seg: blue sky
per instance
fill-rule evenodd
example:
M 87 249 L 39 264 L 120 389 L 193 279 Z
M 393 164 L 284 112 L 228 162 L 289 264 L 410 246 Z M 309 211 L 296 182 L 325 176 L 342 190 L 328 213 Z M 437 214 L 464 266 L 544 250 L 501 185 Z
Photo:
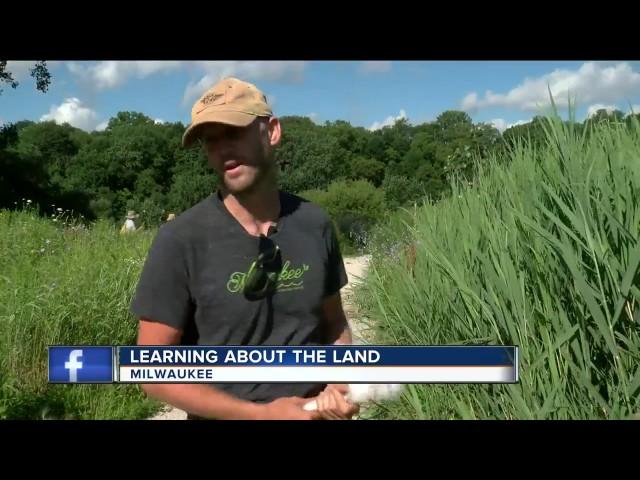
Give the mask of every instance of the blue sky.
M 341 119 L 354 125 L 373 129 L 392 123 L 396 118 L 405 117 L 413 124 L 434 120 L 441 112 L 452 109 L 468 111 L 474 121 L 492 123 L 502 130 L 510 125 L 530 120 L 547 101 L 549 87 L 560 103 L 566 105 L 567 91 L 577 102 L 577 115 L 580 120 L 598 108 L 618 108 L 628 113 L 631 104 L 636 112 L 640 112 L 640 62 L 475 61 L 373 62 L 284 61 L 272 62 L 228 61 L 139 61 L 55 62 L 51 63 L 52 85 L 46 94 L 37 91 L 28 71 L 32 62 L 11 62 L 7 65 L 21 85 L 15 90 L 4 85 L 0 99 L 0 124 L 26 119 L 34 121 L 52 119 L 60 123 L 66 122 L 88 131 L 104 128 L 108 119 L 119 111 L 139 111 L 156 120 L 189 123 L 191 106 L 201 93 L 223 76 L 236 76 L 254 83 L 267 94 L 277 115 L 305 115 L 319 123 Z

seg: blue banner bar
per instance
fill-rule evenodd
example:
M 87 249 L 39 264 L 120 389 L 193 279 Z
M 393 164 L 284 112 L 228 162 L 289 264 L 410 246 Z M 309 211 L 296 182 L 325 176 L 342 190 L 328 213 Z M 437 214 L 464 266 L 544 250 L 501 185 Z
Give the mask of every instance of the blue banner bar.
M 114 347 L 110 346 L 48 346 L 49 361 L 48 365 L 49 369 L 48 378 L 50 383 L 114 383 Z
M 172 347 L 162 346 L 128 346 L 118 347 L 118 358 L 119 366 L 198 365 L 235 366 L 241 365 L 264 366 L 352 366 L 356 365 L 377 366 L 482 366 L 486 367 L 515 366 L 517 357 L 517 347 L 513 346 L 346 346 L 335 346 L 189 346 Z

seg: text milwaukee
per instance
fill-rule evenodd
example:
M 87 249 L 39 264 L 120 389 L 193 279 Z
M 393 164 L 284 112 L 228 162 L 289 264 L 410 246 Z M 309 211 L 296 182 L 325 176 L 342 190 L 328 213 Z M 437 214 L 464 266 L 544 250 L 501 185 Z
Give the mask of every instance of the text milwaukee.
M 130 375 L 131 380 L 154 380 L 158 379 L 165 380 L 184 380 L 188 382 L 190 380 L 213 380 L 213 370 L 206 368 L 151 368 L 147 367 L 139 368 L 132 368 Z

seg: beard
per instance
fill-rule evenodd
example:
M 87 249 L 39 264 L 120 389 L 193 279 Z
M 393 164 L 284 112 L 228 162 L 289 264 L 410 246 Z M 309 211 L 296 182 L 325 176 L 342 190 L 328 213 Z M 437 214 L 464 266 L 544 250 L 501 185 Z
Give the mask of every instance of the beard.
M 259 149 L 253 157 L 253 163 L 244 162 L 238 167 L 240 170 L 238 174 L 229 174 L 225 171 L 219 172 L 222 185 L 226 191 L 236 196 L 245 196 L 250 195 L 259 190 L 265 186 L 277 183 L 276 176 L 277 169 L 274 160 L 265 152 Z

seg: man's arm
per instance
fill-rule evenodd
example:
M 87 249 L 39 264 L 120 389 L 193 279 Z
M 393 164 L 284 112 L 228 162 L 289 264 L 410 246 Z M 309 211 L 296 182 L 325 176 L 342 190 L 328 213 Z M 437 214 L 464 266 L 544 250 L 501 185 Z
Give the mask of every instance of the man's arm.
M 328 384 L 327 386 L 316 399 L 319 411 L 322 412 L 322 418 L 327 419 L 347 419 L 351 418 L 361 410 L 358 405 L 347 402 L 344 396 L 348 393 L 348 384 Z M 323 310 L 329 334 L 329 342 L 334 345 L 352 345 L 352 333 L 343 308 L 340 291 L 334 294 L 326 297 L 323 303 Z
M 323 311 L 327 324 L 329 343 L 337 345 L 348 345 L 352 344 L 352 333 L 343 308 L 340 291 L 325 298 L 323 305 Z
M 202 384 L 154 384 L 141 384 L 144 392 L 151 397 L 203 418 L 226 419 L 308 419 L 319 418 L 318 412 L 306 412 L 301 408 L 309 400 L 295 397 L 279 399 L 268 404 L 258 404 L 237 398 L 218 389 Z M 139 328 L 138 345 L 179 345 L 182 334 L 180 330 L 164 324 L 147 320 L 141 318 Z

